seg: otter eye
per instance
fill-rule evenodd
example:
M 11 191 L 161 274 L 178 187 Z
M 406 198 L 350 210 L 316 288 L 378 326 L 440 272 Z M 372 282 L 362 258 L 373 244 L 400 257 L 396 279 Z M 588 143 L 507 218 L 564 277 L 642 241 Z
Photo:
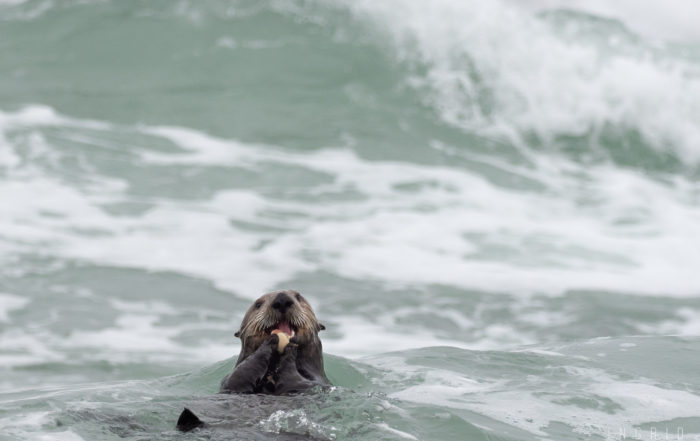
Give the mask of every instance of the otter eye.
M 259 309 L 263 304 L 263 302 L 261 301 L 256 301 L 254 305 L 256 309 Z

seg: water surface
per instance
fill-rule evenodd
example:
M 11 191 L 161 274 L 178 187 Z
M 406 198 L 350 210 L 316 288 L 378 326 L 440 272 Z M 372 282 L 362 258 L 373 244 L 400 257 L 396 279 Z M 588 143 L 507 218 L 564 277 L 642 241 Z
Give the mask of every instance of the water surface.
M 562 9 L 552 2 L 352 1 L 256 1 L 3 0 L 0 6 L 0 440 L 234 439 L 296 435 L 321 439 L 451 439 L 550 440 L 642 438 L 700 439 L 700 274 L 700 44 L 682 23 L 695 6 L 677 2 L 653 27 L 654 9 Z M 338 388 L 276 410 L 268 403 L 226 430 L 178 434 L 173 426 L 182 406 L 214 393 L 240 348 L 234 334 L 248 305 L 261 293 L 278 288 L 298 289 L 309 299 L 322 323 L 327 373 Z M 667 21 L 680 19 L 673 33 Z

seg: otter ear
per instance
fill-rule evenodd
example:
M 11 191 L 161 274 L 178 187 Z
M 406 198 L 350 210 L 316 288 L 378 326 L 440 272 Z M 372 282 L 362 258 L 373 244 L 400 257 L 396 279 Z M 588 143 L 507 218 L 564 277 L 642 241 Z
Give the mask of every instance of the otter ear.
M 319 325 L 319 330 L 324 330 L 326 329 L 325 325 L 321 324 L 320 322 Z
M 240 337 L 240 332 L 241 332 L 240 330 L 238 331 L 233 335 L 236 337 Z

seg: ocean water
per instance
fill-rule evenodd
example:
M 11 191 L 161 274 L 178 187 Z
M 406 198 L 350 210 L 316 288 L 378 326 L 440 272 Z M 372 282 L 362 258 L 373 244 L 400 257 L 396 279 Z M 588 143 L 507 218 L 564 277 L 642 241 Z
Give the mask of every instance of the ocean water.
M 0 0 L 0 440 L 305 439 L 356 440 L 700 440 L 700 35 L 696 2 L 575 1 L 253 0 Z M 322 323 L 327 375 L 337 387 L 313 397 L 279 398 L 230 415 L 234 423 L 184 434 L 174 430 L 181 407 L 213 396 L 240 347 L 234 334 L 248 305 L 260 294 L 279 287 L 299 290 L 309 299 Z M 218 397 L 225 409 L 242 403 L 235 397 Z M 226 414 L 199 415 L 208 422 L 226 421 Z

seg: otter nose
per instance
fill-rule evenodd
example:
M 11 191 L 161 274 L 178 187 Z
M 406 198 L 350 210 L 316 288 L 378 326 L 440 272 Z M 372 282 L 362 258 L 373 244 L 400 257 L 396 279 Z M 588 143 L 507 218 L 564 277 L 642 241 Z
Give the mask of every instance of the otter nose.
M 293 300 L 288 294 L 284 292 L 279 292 L 272 303 L 272 307 L 277 310 L 281 313 L 285 313 L 289 307 L 293 306 Z

